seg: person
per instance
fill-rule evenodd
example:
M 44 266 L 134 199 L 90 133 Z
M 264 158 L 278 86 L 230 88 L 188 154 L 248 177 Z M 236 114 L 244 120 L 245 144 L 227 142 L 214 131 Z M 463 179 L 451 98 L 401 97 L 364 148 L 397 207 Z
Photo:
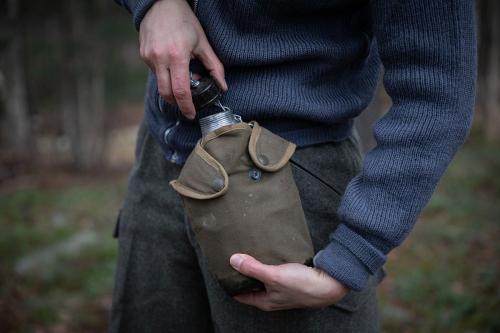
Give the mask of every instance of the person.
M 140 55 L 150 69 L 145 100 L 145 117 L 138 134 L 135 163 L 130 175 L 128 189 L 117 223 L 119 249 L 110 332 L 371 332 L 379 330 L 376 287 L 384 276 L 383 266 L 389 253 L 406 238 L 453 156 L 468 135 L 473 111 L 476 67 L 476 48 L 473 1 L 417 0 L 253 0 L 115 0 L 131 13 L 140 38 Z M 267 290 L 230 297 L 225 294 L 207 270 L 206 261 L 184 216 L 181 200 L 167 184 L 177 178 L 184 161 L 201 135 L 190 93 L 189 72 L 196 66 L 205 70 L 225 93 L 221 101 L 246 121 L 253 120 L 298 146 L 293 171 L 314 245 L 314 268 L 299 264 L 267 265 L 244 253 L 232 255 L 229 263 L 241 273 L 262 281 Z M 372 100 L 382 65 L 384 86 L 393 103 L 390 110 L 372 127 L 377 146 L 362 157 L 352 122 Z

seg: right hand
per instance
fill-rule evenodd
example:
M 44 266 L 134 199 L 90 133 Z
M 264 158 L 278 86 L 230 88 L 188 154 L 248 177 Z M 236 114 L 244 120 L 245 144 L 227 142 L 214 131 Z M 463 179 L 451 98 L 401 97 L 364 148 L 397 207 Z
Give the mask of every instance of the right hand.
M 227 92 L 227 84 L 224 77 L 224 68 L 208 41 L 201 25 L 188 4 L 186 0 L 158 0 L 148 11 L 141 23 L 139 33 L 141 57 L 156 75 L 159 94 L 170 104 L 177 105 L 183 114 L 189 119 L 193 119 L 196 113 L 192 100 L 190 88 L 189 65 L 191 58 L 196 58 L 200 60 L 213 78 L 220 89 Z

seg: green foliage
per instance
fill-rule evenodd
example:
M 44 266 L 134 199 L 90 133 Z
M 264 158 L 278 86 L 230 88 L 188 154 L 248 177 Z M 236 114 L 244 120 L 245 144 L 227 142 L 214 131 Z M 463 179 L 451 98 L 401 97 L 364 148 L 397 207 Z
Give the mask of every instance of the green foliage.
M 500 292 L 498 286 L 500 267 L 498 256 L 500 252 L 500 166 L 500 147 L 487 146 L 473 138 L 460 151 L 450 166 L 432 199 L 408 240 L 391 255 L 387 266 L 388 274 L 380 289 L 383 332 L 495 332 L 500 330 Z M 30 332 L 36 329 L 75 332 L 105 332 L 108 323 L 116 255 L 116 242 L 111 236 L 117 212 L 125 191 L 126 179 L 118 181 L 99 179 L 89 185 L 75 185 L 58 189 L 29 188 L 0 195 L 0 251 L 2 258 L 0 269 L 0 332 Z
M 384 331 L 393 332 L 400 331 L 403 325 L 405 332 L 492 332 L 500 330 L 500 292 L 498 286 L 500 275 L 500 261 L 498 257 L 500 250 L 500 205 L 500 148 L 492 145 L 485 145 L 473 139 L 461 149 L 445 174 L 437 190 L 409 238 L 401 248 L 396 250 L 388 264 L 389 278 L 383 285 L 382 307 L 385 315 L 383 322 Z
M 57 326 L 71 332 L 94 331 L 105 331 L 108 317 L 116 256 L 116 243 L 112 236 L 117 212 L 124 194 L 125 179 L 117 183 L 107 181 L 97 184 L 49 190 L 33 188 L 19 190 L 13 193 L 0 194 L 0 228 L 3 232 L 0 236 L 0 253 L 2 253 L 2 264 L 0 271 L 0 332 L 30 332 L 39 326 L 50 330 Z

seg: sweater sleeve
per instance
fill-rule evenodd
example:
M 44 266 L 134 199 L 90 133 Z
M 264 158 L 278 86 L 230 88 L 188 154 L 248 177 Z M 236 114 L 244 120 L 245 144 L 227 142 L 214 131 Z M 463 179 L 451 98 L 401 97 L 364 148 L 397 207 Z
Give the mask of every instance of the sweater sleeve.
M 128 12 L 132 14 L 133 23 L 137 31 L 139 31 L 140 24 L 147 12 L 152 6 L 156 0 L 114 0 L 117 4 L 125 8 Z
M 385 68 L 384 85 L 393 103 L 391 109 L 374 125 L 373 130 L 377 145 L 365 157 L 362 170 L 348 185 L 342 199 L 338 212 L 341 224 L 330 236 L 330 244 L 315 255 L 314 264 L 353 290 L 362 290 L 370 274 L 374 274 L 385 263 L 388 252 L 400 244 L 410 232 L 423 208 L 429 200 L 440 178 L 454 155 L 467 136 L 470 128 L 474 103 L 476 67 L 476 44 L 474 26 L 474 2 L 469 0 L 376 0 L 371 3 L 373 30 L 380 58 Z

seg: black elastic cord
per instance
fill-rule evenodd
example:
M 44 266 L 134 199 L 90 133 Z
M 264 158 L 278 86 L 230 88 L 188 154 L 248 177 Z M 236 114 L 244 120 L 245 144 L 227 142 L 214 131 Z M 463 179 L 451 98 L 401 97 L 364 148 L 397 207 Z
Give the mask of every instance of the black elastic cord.
M 320 177 L 310 171 L 292 159 L 290 159 L 290 163 L 297 167 L 299 169 L 305 172 L 332 190 L 340 196 L 342 196 L 342 191 L 341 191 L 335 186 L 330 184 L 324 180 Z

